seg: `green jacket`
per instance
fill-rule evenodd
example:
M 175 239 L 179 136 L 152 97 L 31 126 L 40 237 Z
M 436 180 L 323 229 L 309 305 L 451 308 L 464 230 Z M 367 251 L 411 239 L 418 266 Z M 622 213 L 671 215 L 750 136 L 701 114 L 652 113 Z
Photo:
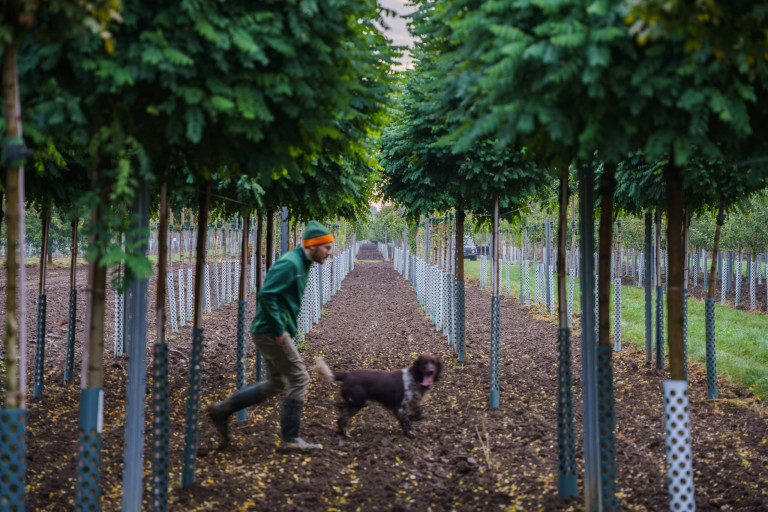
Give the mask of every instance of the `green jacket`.
M 299 246 L 280 257 L 267 272 L 264 284 L 257 296 L 257 310 L 250 329 L 250 333 L 269 333 L 275 336 L 280 336 L 286 330 L 293 338 L 297 330 L 297 320 L 308 278 L 309 270 L 313 262 L 305 253 L 303 247 Z

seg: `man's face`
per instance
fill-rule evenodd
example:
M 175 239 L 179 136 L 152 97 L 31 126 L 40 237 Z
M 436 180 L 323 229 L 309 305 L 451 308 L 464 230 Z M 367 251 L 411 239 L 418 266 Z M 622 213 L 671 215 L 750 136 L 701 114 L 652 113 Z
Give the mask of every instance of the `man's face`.
M 310 259 L 318 263 L 323 264 L 328 257 L 332 255 L 332 243 L 329 243 L 307 247 L 307 252 Z

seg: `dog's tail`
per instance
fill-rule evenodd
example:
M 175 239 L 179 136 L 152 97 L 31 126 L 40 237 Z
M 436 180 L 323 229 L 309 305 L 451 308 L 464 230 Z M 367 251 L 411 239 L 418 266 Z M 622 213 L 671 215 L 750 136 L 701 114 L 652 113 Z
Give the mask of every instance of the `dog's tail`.
M 338 372 L 332 371 L 326 363 L 323 358 L 319 357 L 315 359 L 315 364 L 318 371 L 321 375 L 331 382 L 338 380 L 342 380 L 345 372 Z

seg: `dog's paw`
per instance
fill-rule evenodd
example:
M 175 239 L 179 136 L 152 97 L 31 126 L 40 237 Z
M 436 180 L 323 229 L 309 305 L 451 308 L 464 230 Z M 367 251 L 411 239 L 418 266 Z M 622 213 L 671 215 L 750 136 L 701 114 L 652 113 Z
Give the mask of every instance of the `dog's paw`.
M 414 438 L 415 436 L 415 432 L 412 430 L 407 430 L 406 432 L 405 430 L 405 435 L 410 438 Z
M 346 429 L 337 429 L 337 434 L 341 436 L 346 438 L 350 438 L 352 437 Z

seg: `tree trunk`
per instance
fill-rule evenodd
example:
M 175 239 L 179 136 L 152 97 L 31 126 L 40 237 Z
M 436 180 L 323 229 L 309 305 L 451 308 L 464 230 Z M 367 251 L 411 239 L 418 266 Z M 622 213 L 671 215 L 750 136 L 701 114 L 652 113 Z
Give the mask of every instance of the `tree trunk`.
M 683 288 L 687 290 L 689 282 L 689 253 L 690 255 L 689 231 L 691 219 L 691 215 L 689 211 L 685 210 L 683 212 L 683 255 L 684 267 Z
M 668 231 L 667 246 L 669 262 L 667 282 L 668 286 L 667 311 L 668 315 L 667 324 L 667 336 L 669 349 L 670 367 L 670 379 L 675 380 L 685 380 L 685 367 L 683 337 L 683 282 L 684 274 L 683 269 L 684 263 L 683 236 L 682 231 L 684 222 L 682 181 L 679 168 L 671 162 L 666 166 Z
M 244 301 L 246 296 L 246 270 L 248 267 L 248 237 L 249 231 L 248 227 L 250 223 L 250 214 L 246 214 L 243 220 L 243 225 L 241 245 L 240 273 L 239 280 L 239 288 L 238 301 Z
M 262 248 L 263 226 L 263 215 L 260 209 L 257 216 L 256 238 L 255 242 L 256 248 L 256 293 L 260 291 L 262 284 Z
M 572 228 L 571 251 L 571 266 L 575 271 L 576 263 L 576 199 L 574 195 L 572 202 Z
M 45 294 L 46 284 L 46 275 L 48 243 L 50 220 L 50 208 L 45 208 L 43 213 L 42 224 L 42 235 L 39 271 L 40 272 L 39 279 L 39 295 Z
M 456 261 L 456 279 L 459 281 L 464 281 L 464 259 L 463 255 L 464 239 L 464 230 L 465 212 L 462 210 L 457 210 L 456 221 L 456 249 L 455 253 Z
M 158 264 L 157 281 L 156 304 L 156 320 L 157 344 L 165 343 L 166 336 L 165 319 L 165 305 L 167 293 L 167 276 L 168 229 L 169 211 L 168 207 L 167 186 L 165 182 L 161 185 L 160 196 L 159 218 L 158 235 Z
M 599 236 L 598 301 L 598 316 L 599 320 L 598 331 L 598 346 L 610 346 L 610 326 L 611 276 L 613 211 L 613 196 L 615 185 L 614 174 L 616 165 L 606 163 L 600 185 L 601 203 Z
M 558 296 L 559 326 L 564 329 L 568 327 L 568 312 L 566 282 L 566 264 L 565 259 L 567 235 L 567 220 L 568 198 L 569 193 L 568 184 L 568 168 L 564 166 L 560 180 L 560 192 L 558 226 L 558 250 L 556 263 L 558 280 Z M 576 252 L 572 250 L 571 263 Z
M 268 271 L 272 264 L 273 247 L 274 239 L 274 209 L 267 209 L 266 216 L 267 225 L 266 242 L 266 252 L 265 271 Z
M 168 272 L 173 273 L 172 257 L 173 249 L 173 226 L 174 220 L 173 211 L 168 206 L 168 213 L 169 231 L 167 235 L 167 239 L 166 241 L 168 250 L 167 258 L 168 256 Z
M 103 256 L 103 242 L 99 234 L 92 235 L 91 243 L 96 249 L 96 254 L 93 260 L 89 263 L 88 276 L 89 302 L 90 306 L 87 316 L 87 340 L 86 349 L 83 354 L 83 358 L 81 387 L 85 389 L 94 388 L 103 388 L 104 376 L 104 345 L 107 268 L 101 264 Z M 102 207 L 107 204 L 107 194 L 103 188 L 99 195 L 99 200 L 92 211 L 92 221 L 95 225 L 100 221 L 102 213 Z M 97 187 L 98 179 L 98 170 L 93 170 L 92 175 L 92 185 Z
M 661 239 L 661 215 L 658 211 L 654 214 L 655 218 L 656 231 L 655 235 L 656 239 L 656 259 L 655 263 L 656 281 L 656 286 L 662 286 L 661 265 L 662 258 Z
M 491 282 L 492 296 L 497 297 L 499 296 L 499 274 L 500 276 L 499 267 L 499 199 L 497 195 L 494 200 L 492 235 L 492 241 L 491 253 L 492 263 Z
M 202 329 L 203 303 L 203 271 L 206 259 L 206 245 L 209 210 L 211 191 L 211 181 L 209 178 L 204 184 L 199 191 L 198 200 L 198 232 L 196 252 L 196 258 L 194 288 L 194 328 Z M 244 273 L 241 273 L 241 282 L 243 277 Z
M 26 355 L 26 341 L 20 344 L 20 340 L 26 340 L 26 311 L 24 282 L 25 274 L 24 257 L 25 253 L 24 226 L 24 172 L 23 159 L 11 161 L 6 171 L 7 215 L 6 213 L 7 256 L 5 318 L 5 334 L 4 338 L 6 375 L 4 384 L 6 392 L 5 407 L 9 409 L 24 408 L 26 381 L 25 375 Z M 20 98 L 19 97 L 16 43 L 13 41 L 6 45 L 3 55 L 2 70 L 3 95 L 6 129 L 6 138 L 16 146 L 23 146 Z
M 77 243 L 78 221 L 74 220 L 71 225 L 72 225 L 72 237 L 71 256 L 70 279 L 70 289 L 76 289 L 76 275 L 77 253 Z
M 713 247 L 710 271 L 708 277 L 707 298 L 714 299 L 715 295 L 715 278 L 716 274 L 719 245 L 721 233 L 721 228 L 725 220 L 724 215 L 725 201 L 722 195 L 719 197 L 718 208 L 718 214 L 716 218 L 716 226 Z

